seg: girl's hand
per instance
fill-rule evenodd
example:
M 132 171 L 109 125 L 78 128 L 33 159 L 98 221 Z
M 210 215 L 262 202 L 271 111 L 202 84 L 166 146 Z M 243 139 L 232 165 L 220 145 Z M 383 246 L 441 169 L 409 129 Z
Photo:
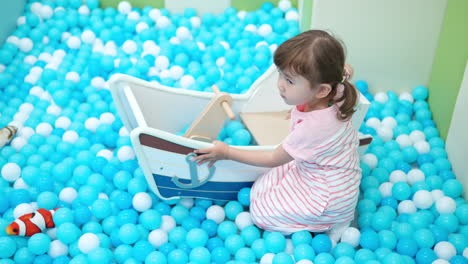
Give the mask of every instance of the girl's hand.
M 211 167 L 215 162 L 219 160 L 228 159 L 229 147 L 228 145 L 221 141 L 215 141 L 213 142 L 214 146 L 212 147 L 203 149 L 199 149 L 194 151 L 197 155 L 193 160 L 194 161 L 199 165 L 209 162 L 207 167 Z

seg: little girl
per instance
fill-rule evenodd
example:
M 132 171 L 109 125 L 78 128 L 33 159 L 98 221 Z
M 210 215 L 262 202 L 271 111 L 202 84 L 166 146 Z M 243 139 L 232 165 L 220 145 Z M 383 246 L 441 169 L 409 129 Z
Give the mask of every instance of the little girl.
M 286 234 L 302 230 L 317 232 L 327 231 L 330 236 L 336 243 L 353 218 L 358 197 L 361 174 L 357 149 L 359 144 L 357 133 L 352 124 L 351 119 L 358 96 L 356 89 L 349 81 L 350 73 L 345 66 L 345 56 L 343 48 L 337 40 L 326 32 L 318 30 L 310 30 L 288 40 L 279 46 L 274 55 L 274 62 L 279 71 L 278 86 L 280 95 L 287 104 L 296 106 L 291 111 L 291 129 L 289 134 L 274 151 L 249 151 L 231 147 L 220 141 L 215 141 L 213 147 L 194 151 L 199 155 L 195 159 L 199 165 L 208 162 L 211 167 L 216 160 L 228 159 L 253 165 L 273 168 L 264 175 L 258 178 L 252 187 L 250 211 L 254 223 L 261 228 Z

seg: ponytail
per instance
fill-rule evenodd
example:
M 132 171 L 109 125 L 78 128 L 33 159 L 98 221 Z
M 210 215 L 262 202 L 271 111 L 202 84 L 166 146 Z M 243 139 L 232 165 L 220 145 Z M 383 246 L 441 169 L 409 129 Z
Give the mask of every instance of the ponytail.
M 338 90 L 338 87 L 342 85 L 343 89 L 342 95 L 335 99 L 331 103 L 338 104 L 339 110 L 337 114 L 337 118 L 342 121 L 346 121 L 350 119 L 355 111 L 356 111 L 355 106 L 357 105 L 358 95 L 357 90 L 354 85 L 347 80 L 345 80 L 341 83 L 338 83 L 336 90 Z

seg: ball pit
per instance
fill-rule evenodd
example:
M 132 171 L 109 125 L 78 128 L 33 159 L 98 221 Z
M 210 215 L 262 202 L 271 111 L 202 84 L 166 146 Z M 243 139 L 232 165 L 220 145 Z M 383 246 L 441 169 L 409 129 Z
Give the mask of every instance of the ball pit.
M 2 263 L 211 263 L 449 263 L 465 263 L 468 256 L 468 204 L 460 197 L 464 187 L 456 180 L 427 102 L 428 88 L 417 86 L 409 93 L 380 92 L 372 95 L 366 82 L 358 79 L 354 85 L 372 103 L 359 132 L 373 135 L 374 140 L 360 160 L 363 173 L 360 199 L 357 208 L 357 226 L 346 229 L 340 243 L 334 245 L 326 235 L 300 231 L 289 236 L 264 231 L 254 226 L 249 214 L 250 188 L 239 191 L 238 200 L 228 202 L 193 199 L 163 201 L 150 193 L 142 172 L 138 166 L 128 134 L 117 113 L 106 82 L 113 73 L 125 73 L 150 81 L 177 88 L 211 92 L 211 85 L 216 84 L 223 92 L 244 93 L 250 86 L 272 63 L 272 52 L 285 40 L 299 33 L 298 13 L 288 0 L 281 0 L 277 7 L 268 2 L 252 13 L 229 8 L 221 15 L 205 14 L 199 17 L 194 9 L 188 8 L 181 14 L 172 14 L 167 9 L 133 8 L 129 2 L 120 2 L 117 8 L 99 9 L 99 0 L 58 0 L 54 1 L 28 1 L 24 15 L 17 19 L 17 28 L 0 49 L 0 98 L 9 98 L 0 102 L 0 127 L 12 124 L 20 128 L 11 144 L 0 149 L 0 242 Z M 53 209 L 60 207 L 53 216 L 57 228 L 26 238 L 5 235 L 4 229 L 13 219 L 39 208 Z M 247 145 L 253 143 L 249 133 L 237 119 L 226 124 L 217 138 L 232 145 Z

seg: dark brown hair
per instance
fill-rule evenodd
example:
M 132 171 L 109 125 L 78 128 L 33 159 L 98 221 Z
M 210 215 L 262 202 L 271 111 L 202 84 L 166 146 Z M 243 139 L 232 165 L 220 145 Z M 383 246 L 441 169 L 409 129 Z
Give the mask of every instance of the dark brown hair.
M 340 42 L 328 33 L 320 30 L 309 30 L 298 35 L 286 41 L 278 47 L 274 55 L 274 64 L 281 70 L 289 71 L 293 74 L 297 74 L 302 76 L 307 79 L 311 87 L 314 88 L 318 85 L 323 84 L 328 84 L 333 88 L 327 98 L 331 104 L 342 102 L 339 108 L 338 117 L 339 120 L 348 120 L 354 112 L 358 97 L 356 88 L 347 80 L 343 81 L 344 87 L 343 96 L 334 100 L 336 93 L 338 84 L 342 83 L 345 73 L 345 54 L 344 49 Z

